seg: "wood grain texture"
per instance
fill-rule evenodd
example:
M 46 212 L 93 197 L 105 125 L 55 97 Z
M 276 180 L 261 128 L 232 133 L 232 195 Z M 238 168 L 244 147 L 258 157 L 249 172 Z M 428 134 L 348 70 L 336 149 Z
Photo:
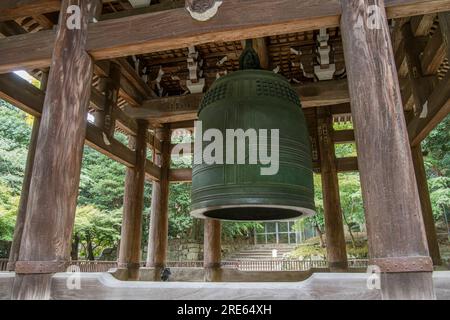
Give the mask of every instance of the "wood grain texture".
M 430 197 L 422 152 L 421 144 L 411 148 L 413 162 L 415 174 L 421 206 L 423 220 L 427 239 L 428 247 L 434 265 L 441 265 L 441 259 L 437 237 L 435 224 Z
M 156 152 L 154 154 L 153 162 L 161 168 L 160 181 L 153 182 L 149 232 L 147 261 L 146 262 L 146 267 L 155 268 L 155 281 L 160 280 L 159 275 L 166 262 L 168 241 L 168 207 L 169 185 L 170 155 L 170 131 L 168 125 L 164 125 L 162 128 L 156 129 L 155 137 L 161 141 L 162 149 L 160 153 Z
M 340 204 L 339 187 L 334 146 L 332 139 L 333 134 L 332 119 L 330 115 L 326 113 L 320 113 L 317 120 L 318 126 L 318 130 L 320 157 L 320 161 L 322 184 L 323 204 L 324 210 L 326 241 L 327 255 L 327 259 L 330 271 L 335 272 L 346 271 L 348 267 L 347 256 L 341 205 Z
M 217 282 L 221 281 L 221 220 L 205 219 L 204 222 L 204 244 L 203 249 L 204 259 L 205 277 L 205 281 L 210 282 Z
M 419 115 L 422 111 L 427 98 L 432 90 L 432 85 L 431 81 L 424 81 L 420 58 L 420 49 L 419 49 L 412 32 L 412 27 L 410 23 L 405 23 L 402 28 L 404 53 L 405 53 L 409 81 L 414 102 L 414 114 Z
M 217 15 L 208 22 L 200 23 L 191 18 L 188 12 L 183 8 L 151 13 L 147 13 L 115 19 L 102 21 L 90 25 L 89 31 L 88 50 L 94 59 L 99 60 L 180 48 L 216 41 L 231 41 L 312 30 L 327 27 L 338 27 L 341 11 L 339 0 L 304 0 L 300 6 L 296 0 L 248 0 L 244 2 L 237 0 L 227 0 L 222 5 Z M 46 35 L 41 32 L 20 38 L 0 40 L 0 56 L 4 57 L 0 62 L 0 74 L 19 69 L 50 66 L 51 56 L 51 48 L 56 35 L 50 31 Z M 395 18 L 450 10 L 450 0 L 386 0 L 389 18 Z
M 140 121 L 138 128 L 138 133 L 136 137 L 129 137 L 129 147 L 135 150 L 136 160 L 136 164 L 134 168 L 127 168 L 125 182 L 125 187 L 123 207 L 123 217 L 122 222 L 120 246 L 118 262 L 118 267 L 128 269 L 128 280 L 138 280 L 139 276 L 139 269 L 141 257 L 142 218 L 144 203 L 144 191 L 145 173 L 146 153 L 147 151 L 146 134 L 148 126 L 146 122 Z
M 34 117 L 31 135 L 29 145 L 22 188 L 20 198 L 19 206 L 14 230 L 13 241 L 12 240 L 10 251 L 7 268 L 8 271 L 14 271 L 16 261 L 18 260 L 24 226 L 25 224 L 28 200 L 33 169 L 40 124 L 40 116 L 38 117 Z M 48 72 L 43 72 L 40 82 L 40 89 L 45 92 L 48 82 Z
M 50 71 L 38 138 L 27 209 L 27 216 L 24 228 L 20 250 L 19 259 L 16 263 L 16 270 L 21 261 L 68 261 L 70 257 L 70 243 L 74 221 L 87 119 L 86 114 L 89 103 L 92 75 L 92 60 L 85 50 L 89 12 L 92 1 L 63 0 L 60 21 L 67 21 L 66 8 L 71 5 L 79 5 L 82 11 L 81 28 L 69 30 L 63 22 L 57 30 L 57 40 L 54 47 L 52 67 Z M 50 276 L 46 275 L 25 274 L 18 277 L 15 282 L 14 294 L 15 298 L 47 298 Z
M 59 11 L 61 6 L 61 0 L 2 0 L 0 3 L 0 21 L 14 20 L 16 18 L 42 14 L 47 13 Z
M 427 137 L 427 136 L 450 112 L 450 90 L 448 89 L 450 86 L 450 71 L 444 78 L 438 82 L 427 100 L 427 111 L 425 115 L 421 117 L 417 116 L 411 119 L 408 123 L 408 131 L 410 140 L 412 146 L 416 146 Z
M 414 172 L 405 121 L 403 115 L 403 108 L 388 24 L 383 0 L 341 0 L 342 10 L 341 29 L 348 75 L 348 79 L 358 156 L 358 161 L 366 219 L 370 258 L 406 257 L 411 256 L 429 256 L 424 226 L 421 215 L 419 196 L 416 186 Z M 426 277 L 415 276 L 415 273 L 409 273 L 409 277 L 419 284 L 408 293 L 404 292 L 404 299 L 417 296 L 419 289 L 427 294 L 433 291 L 433 283 Z M 378 5 L 381 10 L 380 28 L 369 29 L 366 24 L 369 5 Z M 400 279 L 396 281 L 382 282 L 382 296 L 389 299 L 391 293 L 402 287 L 405 282 Z M 430 293 L 427 298 L 435 298 Z
M 10 250 L 8 265 L 7 270 L 12 272 L 15 268 L 15 263 L 18 259 L 22 236 L 26 218 L 27 206 L 34 162 L 36 151 L 36 147 L 40 124 L 40 119 L 34 117 L 30 140 L 27 157 L 23 181 L 16 221 L 14 229 L 14 235 Z

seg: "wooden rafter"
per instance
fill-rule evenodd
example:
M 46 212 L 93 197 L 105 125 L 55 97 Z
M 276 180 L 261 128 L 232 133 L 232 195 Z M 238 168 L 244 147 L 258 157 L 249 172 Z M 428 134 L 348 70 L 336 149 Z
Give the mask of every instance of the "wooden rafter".
M 0 3 L 0 21 L 4 21 L 13 20 L 20 17 L 29 16 L 39 15 L 47 13 L 59 11 L 61 6 L 61 0 L 2 0 Z

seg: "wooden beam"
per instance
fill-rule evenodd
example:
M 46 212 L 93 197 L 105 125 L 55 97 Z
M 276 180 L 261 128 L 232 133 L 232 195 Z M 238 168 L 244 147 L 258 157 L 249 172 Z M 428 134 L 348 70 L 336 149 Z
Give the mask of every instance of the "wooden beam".
M 129 80 L 132 77 L 129 70 L 121 69 L 122 73 L 122 77 L 120 79 L 120 85 L 119 94 L 130 106 L 135 107 L 139 107 L 142 103 L 143 100 L 150 97 L 142 94 L 135 86 L 134 84 L 136 81 L 133 82 Z M 94 67 L 94 73 L 101 77 L 107 77 L 109 72 L 109 65 L 108 61 L 101 61 L 96 63 Z
M 43 92 L 15 74 L 5 74 L 0 76 L 0 97 L 24 111 L 36 117 L 40 116 L 42 112 L 42 107 L 44 103 L 45 95 Z M 105 155 L 129 167 L 134 167 L 134 152 L 129 149 L 121 143 L 112 138 L 109 145 L 105 144 L 101 130 L 88 122 L 86 132 L 86 144 Z M 159 168 L 155 167 L 152 163 L 146 164 L 146 173 L 149 179 L 159 179 Z M 120 111 L 115 114 L 119 116 L 117 120 L 127 122 L 128 120 L 123 120 Z M 136 120 L 130 120 L 134 122 Z
M 425 75 L 432 75 L 436 73 L 444 60 L 446 56 L 446 46 L 443 40 L 442 33 L 439 28 L 430 38 L 424 50 L 421 63 L 422 65 L 422 70 Z
M 351 130 L 333 130 L 333 134 L 332 138 L 334 143 L 339 144 L 351 143 L 355 141 L 354 131 L 350 129 Z
M 421 144 L 411 148 L 413 162 L 415 174 L 421 206 L 428 246 L 432 260 L 434 265 L 438 266 L 442 264 L 436 232 L 435 220 L 434 220 L 427 179 L 423 158 Z
M 191 182 L 192 180 L 192 169 L 190 168 L 184 168 L 182 169 L 171 169 L 169 172 L 169 181 L 172 182 L 180 183 L 183 182 Z
M 448 72 L 444 79 L 440 80 L 430 96 L 428 98 L 426 102 L 426 112 L 421 115 L 415 117 L 408 123 L 408 130 L 411 146 L 417 146 L 450 112 L 450 72 Z
M 338 0 L 304 0 L 300 6 L 296 0 L 250 0 L 243 2 L 239 0 L 229 0 L 224 2 L 216 16 L 208 22 L 200 23 L 191 18 L 188 12 L 182 8 L 103 21 L 89 25 L 88 51 L 94 59 L 100 60 L 180 48 L 217 41 L 230 41 L 312 30 L 324 27 L 339 27 L 341 8 Z M 0 74 L 19 69 L 48 67 L 50 64 L 51 52 L 56 34 L 52 31 L 44 31 L 12 39 L 0 39 Z M 450 0 L 386 0 L 389 18 L 395 18 L 450 10 Z
M 436 14 L 426 14 L 428 15 L 415 16 L 411 18 L 411 27 L 414 37 L 427 36 L 428 36 L 429 33 L 436 17 Z
M 22 17 L 30 16 L 39 15 L 52 12 L 56 12 L 60 10 L 61 4 L 61 0 L 2 0 L 0 3 L 0 22 L 2 21 L 13 20 Z
M 143 119 L 163 123 L 168 123 L 192 120 L 197 119 L 197 113 L 203 94 L 192 94 L 188 95 L 148 100 L 144 102 L 141 108 L 133 108 L 127 107 L 123 110 L 131 117 L 137 119 Z M 300 86 L 294 86 L 300 97 L 301 103 L 303 108 L 309 108 L 347 103 L 350 101 L 348 93 L 347 80 L 336 80 L 323 82 L 311 83 Z
M 336 163 L 337 171 L 340 172 L 354 172 L 359 170 L 358 167 L 358 161 L 357 157 L 345 157 L 343 158 L 338 158 L 336 159 Z
M 5 74 L 0 75 L 0 98 L 14 105 L 25 112 L 32 115 L 34 117 L 41 117 L 45 94 L 39 89 L 17 75 L 13 73 Z
M 115 60 L 121 67 L 122 75 L 130 82 L 133 87 L 137 89 L 144 99 L 145 98 L 155 97 L 156 95 L 150 88 L 140 77 L 135 70 L 128 62 L 125 58 L 119 58 Z

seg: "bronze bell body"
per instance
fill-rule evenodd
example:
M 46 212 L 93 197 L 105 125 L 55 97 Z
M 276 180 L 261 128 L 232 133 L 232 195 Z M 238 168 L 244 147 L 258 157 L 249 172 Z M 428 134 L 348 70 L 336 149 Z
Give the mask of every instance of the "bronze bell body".
M 312 164 L 309 137 L 305 120 L 298 96 L 284 77 L 268 71 L 250 69 L 238 71 L 216 80 L 202 100 L 198 115 L 201 132 L 196 128 L 192 186 L 192 215 L 196 217 L 229 220 L 259 221 L 293 219 L 315 213 Z M 214 150 L 211 155 L 220 161 L 213 163 L 201 159 L 211 150 L 211 143 L 224 146 L 224 150 Z M 222 136 L 221 142 L 205 136 L 209 129 Z M 238 143 L 245 144 L 245 156 Z M 234 157 L 235 162 L 227 161 Z M 229 137 L 234 141 L 230 145 Z M 257 157 L 255 164 L 255 153 Z

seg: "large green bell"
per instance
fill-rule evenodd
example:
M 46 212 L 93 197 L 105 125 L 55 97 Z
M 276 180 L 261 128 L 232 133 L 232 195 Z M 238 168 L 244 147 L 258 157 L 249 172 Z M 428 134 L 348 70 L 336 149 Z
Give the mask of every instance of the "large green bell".
M 201 122 L 201 131 L 196 127 L 194 158 L 192 181 L 192 215 L 201 218 L 256 221 L 290 219 L 315 214 L 312 163 L 308 131 L 298 96 L 285 78 L 270 71 L 256 70 L 241 70 L 216 80 L 202 100 L 198 115 Z M 230 150 L 227 137 L 227 129 L 233 131 L 241 129 L 245 132 L 250 129 L 258 133 L 257 141 L 249 136 L 233 136 L 235 144 L 231 155 L 236 161 L 232 164 L 228 160 Z M 261 169 L 270 167 L 267 161 L 263 163 L 259 150 L 265 146 L 268 150 L 267 155 L 278 151 L 278 163 L 271 163 L 272 168 L 278 168 L 275 174 L 263 175 Z M 223 159 L 222 163 L 207 163 L 202 158 L 213 142 L 224 145 L 223 151 L 216 150 L 211 154 Z M 211 138 L 198 144 L 209 129 L 213 129 L 216 134 L 221 133 L 224 141 L 215 141 Z M 239 151 L 236 145 L 240 142 L 245 144 L 245 163 L 238 163 Z M 278 130 L 278 141 L 272 133 Z M 258 154 L 258 160 L 255 165 L 254 153 Z M 266 135 L 258 134 L 265 130 Z

